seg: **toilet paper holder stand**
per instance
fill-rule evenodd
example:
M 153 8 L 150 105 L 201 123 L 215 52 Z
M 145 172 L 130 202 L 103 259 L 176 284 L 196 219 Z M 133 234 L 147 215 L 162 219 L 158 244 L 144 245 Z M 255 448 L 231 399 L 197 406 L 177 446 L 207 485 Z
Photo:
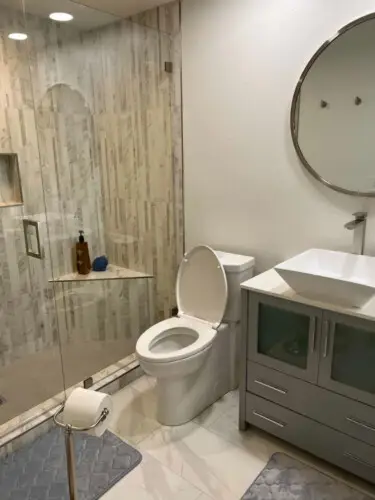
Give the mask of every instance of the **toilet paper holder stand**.
M 109 410 L 105 407 L 95 423 L 88 427 L 76 427 L 59 421 L 57 417 L 64 411 L 65 405 L 64 403 L 55 413 L 53 419 L 55 424 L 59 427 L 63 428 L 65 432 L 65 442 L 67 462 L 67 468 L 69 487 L 69 500 L 78 500 L 76 489 L 75 461 L 73 432 L 87 432 L 93 429 L 106 420 L 109 414 Z

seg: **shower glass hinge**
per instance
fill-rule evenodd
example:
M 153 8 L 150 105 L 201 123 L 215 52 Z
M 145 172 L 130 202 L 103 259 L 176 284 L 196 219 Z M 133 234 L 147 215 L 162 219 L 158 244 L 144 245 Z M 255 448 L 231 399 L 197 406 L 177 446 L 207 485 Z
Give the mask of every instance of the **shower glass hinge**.
M 173 62 L 170 61 L 166 61 L 164 64 L 165 72 L 169 73 L 173 73 Z
M 85 389 L 88 389 L 93 386 L 93 379 L 94 378 L 90 377 L 88 378 L 83 381 L 83 385 Z

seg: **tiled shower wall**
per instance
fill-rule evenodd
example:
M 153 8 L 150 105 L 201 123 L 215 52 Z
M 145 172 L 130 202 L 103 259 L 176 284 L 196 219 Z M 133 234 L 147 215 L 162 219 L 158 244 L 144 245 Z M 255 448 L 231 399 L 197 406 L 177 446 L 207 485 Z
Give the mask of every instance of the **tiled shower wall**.
M 67 26 L 45 23 L 34 28 L 32 74 L 34 86 L 47 208 L 50 213 L 63 213 L 62 224 L 53 234 L 61 229 L 68 235 L 63 244 L 52 241 L 52 260 L 56 274 L 70 272 L 72 246 L 79 227 L 89 228 L 88 238 L 93 255 L 107 254 L 111 263 L 155 275 L 154 290 L 156 319 L 167 316 L 174 305 L 174 285 L 176 270 L 182 254 L 183 223 L 182 200 L 181 117 L 179 30 L 179 4 L 174 3 L 138 16 L 131 21 L 119 21 L 89 32 L 78 32 Z M 163 69 L 166 61 L 174 62 L 174 71 L 171 75 Z M 57 175 L 49 175 L 55 168 Z M 59 146 L 69 144 L 68 148 Z
M 174 288 L 177 267 L 182 256 L 183 236 L 182 201 L 181 116 L 179 38 L 179 7 L 176 3 L 137 17 L 137 22 L 143 22 L 152 28 L 132 23 L 121 23 L 101 30 L 99 43 L 102 49 L 102 81 L 95 80 L 103 93 L 97 92 L 97 113 L 93 116 L 102 178 L 106 246 L 111 259 L 119 265 L 150 273 L 155 275 L 154 288 L 156 320 L 168 316 L 175 303 Z M 163 69 L 166 61 L 174 62 L 174 72 L 170 75 Z M 170 30 L 168 34 L 160 32 L 160 28 Z M 119 58 L 119 47 L 125 56 Z
M 85 32 L 30 16 L 26 16 L 26 29 L 29 35 L 28 44 L 16 43 L 7 38 L 8 26 L 23 27 L 23 15 L 14 10 L 0 8 L 0 153 L 18 153 L 25 206 L 0 208 L 0 367 L 9 365 L 18 359 L 58 344 L 58 327 L 63 342 L 83 342 L 87 340 L 124 341 L 123 352 L 117 351 L 115 361 L 133 350 L 136 338 L 153 320 L 165 317 L 174 305 L 174 280 L 183 249 L 180 65 L 179 29 L 179 4 L 175 3 L 129 20 L 122 20 Z M 106 253 L 111 263 L 154 274 L 155 279 L 66 284 L 53 283 L 53 278 L 72 271 L 72 249 L 80 228 L 85 229 L 92 257 Z M 45 251 L 45 260 L 37 260 L 26 256 L 22 225 L 24 216 L 40 221 Z M 164 71 L 164 61 L 174 61 L 174 72 L 170 74 Z

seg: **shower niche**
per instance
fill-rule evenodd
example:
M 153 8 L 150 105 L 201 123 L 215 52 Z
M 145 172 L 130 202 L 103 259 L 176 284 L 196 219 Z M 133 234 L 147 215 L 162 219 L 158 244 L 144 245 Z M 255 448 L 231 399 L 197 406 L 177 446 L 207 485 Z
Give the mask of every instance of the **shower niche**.
M 16 154 L 12 153 L 7 154 L 1 153 L 0 156 L 0 207 L 4 207 L 22 205 L 23 201 L 19 169 L 18 158 Z

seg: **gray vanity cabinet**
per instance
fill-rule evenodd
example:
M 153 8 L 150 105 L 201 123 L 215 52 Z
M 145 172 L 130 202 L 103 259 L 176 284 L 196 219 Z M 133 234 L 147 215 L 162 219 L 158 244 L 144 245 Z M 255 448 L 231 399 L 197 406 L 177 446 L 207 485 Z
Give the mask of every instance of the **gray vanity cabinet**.
M 242 293 L 242 318 L 243 328 L 241 356 L 240 397 L 240 413 L 239 426 L 242 431 L 250 424 L 258 427 L 370 481 L 375 483 L 375 321 L 362 319 L 349 314 L 340 314 L 288 299 L 256 291 L 244 289 Z
M 250 336 L 247 348 L 248 359 L 290 375 L 312 382 L 318 381 L 319 333 L 321 328 L 322 312 L 316 308 L 297 303 L 259 294 L 252 294 L 249 304 L 248 317 L 249 330 L 257 333 Z
M 327 311 L 323 312 L 322 343 L 318 381 L 319 385 L 335 392 L 375 407 L 375 322 L 359 318 Z

